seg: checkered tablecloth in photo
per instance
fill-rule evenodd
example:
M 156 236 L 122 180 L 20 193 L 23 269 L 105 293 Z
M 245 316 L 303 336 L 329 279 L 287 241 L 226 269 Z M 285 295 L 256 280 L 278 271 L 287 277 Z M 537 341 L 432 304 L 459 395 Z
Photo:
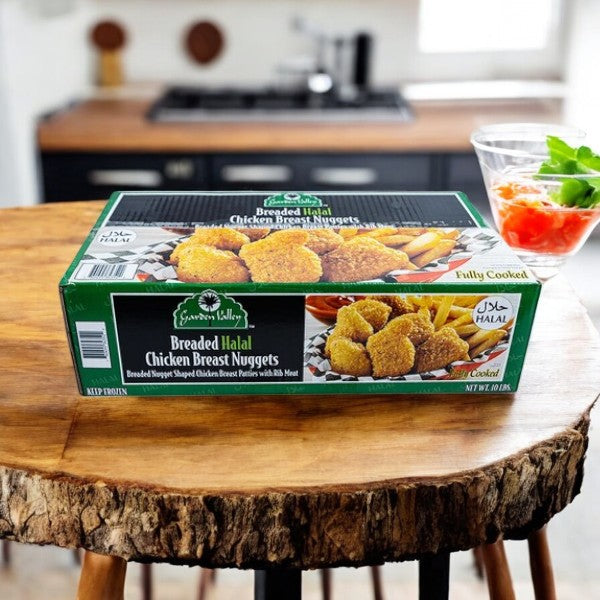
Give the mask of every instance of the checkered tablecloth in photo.
M 88 253 L 83 256 L 82 260 L 103 262 L 109 264 L 130 263 L 137 264 L 137 274 L 144 274 L 146 281 L 178 282 L 176 270 L 168 261 L 169 257 L 176 246 L 190 237 L 186 235 L 175 238 L 168 241 L 138 247 L 128 250 L 115 250 L 107 252 L 100 252 Z

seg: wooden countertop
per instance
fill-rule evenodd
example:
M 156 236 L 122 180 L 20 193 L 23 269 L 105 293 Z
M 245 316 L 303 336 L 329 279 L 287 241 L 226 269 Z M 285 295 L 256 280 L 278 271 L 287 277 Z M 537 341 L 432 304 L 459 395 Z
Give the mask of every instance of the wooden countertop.
M 284 151 L 383 151 L 396 152 L 435 151 L 470 151 L 469 134 L 481 125 L 497 122 L 561 122 L 561 102 L 554 100 L 544 100 L 424 102 L 413 103 L 416 119 L 411 123 L 273 123 L 203 123 L 181 124 L 152 123 L 145 119 L 145 114 L 153 100 L 111 99 L 100 99 L 86 101 L 66 111 L 58 113 L 41 123 L 38 129 L 39 145 L 42 151 L 125 151 L 217 152 Z

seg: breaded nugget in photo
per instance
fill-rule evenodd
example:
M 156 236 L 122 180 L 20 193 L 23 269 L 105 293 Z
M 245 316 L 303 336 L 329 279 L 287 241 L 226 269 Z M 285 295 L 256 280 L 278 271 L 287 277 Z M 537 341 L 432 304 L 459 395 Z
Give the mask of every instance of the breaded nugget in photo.
M 235 283 L 249 281 L 250 275 L 242 260 L 232 252 L 220 250 L 213 247 L 201 245 L 196 245 L 189 248 L 180 256 L 178 265 L 176 269 L 178 279 L 185 282 Z
M 327 338 L 324 349 L 324 353 L 327 358 L 329 358 L 331 353 L 331 347 L 333 343 L 336 339 L 344 338 L 349 339 L 334 328 L 331 332 Z
M 344 242 L 344 238 L 330 229 L 313 229 L 308 230 L 309 238 L 306 246 L 318 255 L 324 254 L 333 250 L 339 246 Z
M 272 231 L 268 228 L 235 228 L 235 231 L 247 236 L 250 241 L 255 241 L 261 239 L 265 237 Z
M 373 335 L 367 340 L 366 347 L 370 357 L 372 365 L 373 377 L 387 377 L 400 376 L 410 372 L 414 365 L 415 353 L 415 347 L 406 335 L 399 335 L 394 331 L 390 331 L 387 327 Z
M 365 376 L 371 374 L 371 361 L 364 345 L 359 343 L 354 342 L 344 337 L 337 337 L 331 345 L 330 364 L 332 370 L 337 373 L 357 376 Z
M 463 358 L 469 350 L 469 345 L 466 341 L 462 340 L 454 329 L 450 327 L 443 327 L 417 348 L 415 363 L 416 371 L 420 373 L 442 368 L 446 366 L 450 363 Z
M 337 313 L 337 322 L 334 330 L 338 335 L 350 338 L 352 341 L 365 342 L 373 333 L 373 328 L 369 322 L 357 311 L 351 305 L 340 308 Z
M 382 302 L 372 299 L 364 299 L 355 302 L 349 306 L 360 313 L 360 315 L 373 327 L 374 331 L 377 331 L 384 327 L 387 322 L 392 309 L 390 306 Z
M 250 243 L 250 238 L 246 235 L 228 227 L 215 227 L 207 228 L 201 227 L 196 230 L 191 238 L 198 244 L 203 244 L 206 246 L 211 246 L 220 250 L 230 250 L 235 253 L 245 244 Z
M 391 307 L 391 313 L 389 317 L 391 319 L 404 314 L 413 312 L 412 305 L 399 295 L 377 295 L 370 297 L 374 300 L 385 303 Z
M 250 271 L 252 280 L 256 282 L 316 282 L 321 278 L 322 272 L 321 262 L 317 254 L 303 245 L 308 241 L 308 232 L 300 230 L 284 230 L 273 233 L 262 239 L 242 246 L 239 254 L 246 264 Z
M 385 330 L 396 335 L 404 335 L 408 337 L 412 343 L 416 346 L 426 341 L 435 331 L 434 326 L 429 316 L 429 312 L 425 309 L 418 312 L 420 313 L 408 313 L 393 319 L 386 325 Z
M 324 280 L 334 282 L 347 282 L 368 280 L 383 276 L 391 271 L 404 268 L 410 261 L 404 252 L 387 247 L 371 237 L 355 237 L 345 242 L 333 251 L 322 256 Z
M 177 265 L 183 253 L 190 248 L 199 245 L 192 236 L 190 238 L 178 244 L 174 249 L 171 254 L 169 258 L 169 263 Z
M 246 235 L 234 229 L 223 227 L 218 227 L 214 228 L 197 228 L 191 239 L 196 243 L 214 247 L 220 250 L 239 251 L 241 246 L 250 242 L 250 238 Z
M 356 228 L 342 228 L 338 229 L 337 233 L 346 240 L 355 237 L 359 232 L 360 231 Z

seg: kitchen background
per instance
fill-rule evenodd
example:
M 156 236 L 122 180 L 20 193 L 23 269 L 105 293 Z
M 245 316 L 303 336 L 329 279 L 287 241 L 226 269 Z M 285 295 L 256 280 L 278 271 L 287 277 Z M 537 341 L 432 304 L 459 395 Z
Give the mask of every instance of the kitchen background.
M 302 78 L 290 72 L 309 67 L 316 54 L 314 39 L 291 26 L 299 17 L 328 33 L 349 35 L 361 30 L 372 34 L 371 80 L 373 87 L 400 86 L 416 113 L 414 124 L 394 124 L 385 136 L 380 127 L 370 139 L 364 124 L 345 135 L 355 156 L 350 167 L 389 165 L 386 173 L 402 170 L 403 161 L 409 161 L 412 179 L 405 180 L 411 187 L 463 187 L 483 211 L 487 206 L 481 176 L 468 142 L 472 127 L 522 114 L 529 120 L 564 122 L 587 130 L 589 145 L 600 151 L 600 79 L 594 74 L 600 47 L 600 0 L 579 0 L 329 0 L 0 0 L 0 208 L 64 199 L 104 198 L 109 185 L 82 183 L 82 173 L 111 171 L 135 157 L 135 171 L 148 164 L 164 167 L 175 151 L 172 138 L 168 152 L 152 139 L 152 124 L 133 111 L 143 132 L 137 143 L 127 140 L 131 106 L 149 106 L 167 84 L 249 87 L 290 85 Z M 600 491 L 600 440 L 593 421 L 585 484 L 576 506 L 555 517 L 549 529 L 560 599 L 600 598 L 600 576 L 596 565 L 600 550 L 598 495 Z M 0 572 L 0 598 L 61 598 L 74 596 L 78 572 L 68 551 L 12 545 L 13 566 Z M 258 124 L 251 130 L 263 144 L 253 152 L 250 142 L 236 157 L 218 149 L 200 151 L 206 130 L 184 125 L 185 156 L 203 167 L 194 187 L 226 185 L 216 178 L 225 161 L 281 161 L 276 149 L 266 152 L 264 139 L 290 150 L 273 127 Z M 98 53 L 90 42 L 90 28 L 104 18 L 116 21 L 125 28 L 127 39 L 122 55 L 125 84 L 114 88 L 97 87 Z M 595 323 L 600 326 L 600 286 L 597 266 L 600 255 L 599 232 L 564 269 Z M 201 66 L 191 60 L 182 43 L 192 22 L 212 21 L 224 34 L 224 50 L 212 63 Z M 198 570 L 155 566 L 156 598 L 189 598 L 197 585 Z M 453 598 L 485 597 L 484 586 L 474 575 L 468 552 L 453 558 Z M 370 598 L 369 576 L 367 571 L 339 570 L 334 575 L 334 597 Z M 387 565 L 383 570 L 384 586 L 391 598 L 416 591 L 416 566 Z M 524 544 L 509 543 L 508 552 L 519 598 L 532 598 Z M 219 575 L 213 598 L 237 598 L 252 587 L 251 574 L 231 571 Z M 137 570 L 129 570 L 128 598 L 140 597 Z M 319 598 L 318 575 L 306 577 L 307 598 Z M 241 135 L 230 127 L 223 127 L 223 148 L 232 148 L 226 137 Z M 311 161 L 311 151 L 299 147 L 300 161 Z M 129 149 L 119 154 L 109 148 L 112 142 Z M 186 174 L 185 163 L 175 162 L 175 172 Z M 321 139 L 317 162 L 326 159 Z M 305 130 L 316 137 L 323 133 L 313 126 Z M 378 139 L 385 140 L 385 147 L 377 148 Z
M 359 0 L 326 0 L 318 2 L 302 0 L 169 0 L 0 0 L 0 135 L 3 142 L 0 151 L 0 206 L 30 204 L 42 200 L 36 131 L 40 116 L 95 93 L 96 53 L 88 41 L 91 24 L 108 17 L 123 25 L 128 35 L 123 57 L 125 81 L 138 87 L 126 87 L 116 94 L 141 94 L 140 82 L 161 83 L 256 85 L 284 80 L 276 68 L 300 62 L 296 58 L 314 55 L 314 41 L 291 28 L 293 18 L 300 15 L 329 33 L 350 33 L 361 29 L 373 34 L 372 85 L 404 85 L 405 96 L 416 100 L 505 96 L 556 97 L 562 100 L 563 121 L 585 128 L 592 138 L 600 138 L 600 121 L 596 108 L 600 90 L 598 79 L 590 76 L 592 58 L 599 48 L 595 30 L 600 20 L 600 3 L 593 0 L 540 0 L 492 2 L 425 0 L 371 0 L 367 6 Z M 222 28 L 226 40 L 223 52 L 214 62 L 202 67 L 192 62 L 183 48 L 183 37 L 191 22 L 210 19 Z M 505 80 L 520 80 L 520 84 L 510 84 Z M 456 82 L 452 85 L 439 86 L 440 82 Z

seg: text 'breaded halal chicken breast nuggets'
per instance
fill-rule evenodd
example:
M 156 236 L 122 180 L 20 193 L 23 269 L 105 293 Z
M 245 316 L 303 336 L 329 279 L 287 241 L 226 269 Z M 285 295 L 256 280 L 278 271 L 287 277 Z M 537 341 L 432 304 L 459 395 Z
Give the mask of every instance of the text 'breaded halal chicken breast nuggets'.
M 329 394 L 478 393 L 512 392 L 517 389 L 540 288 L 539 283 L 460 192 L 369 192 L 199 192 L 115 192 L 59 285 L 79 389 L 83 395 L 135 395 L 322 394 L 325 403 Z

